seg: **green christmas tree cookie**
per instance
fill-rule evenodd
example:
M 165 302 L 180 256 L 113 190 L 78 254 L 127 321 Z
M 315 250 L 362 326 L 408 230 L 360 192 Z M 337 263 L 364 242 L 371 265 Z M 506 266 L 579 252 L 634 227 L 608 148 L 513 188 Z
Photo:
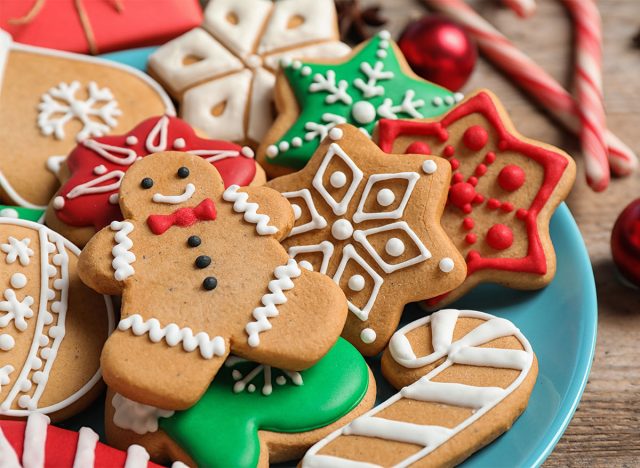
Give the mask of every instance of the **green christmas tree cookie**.
M 15 206 L 0 205 L 0 217 L 5 217 L 17 219 L 21 219 L 36 222 L 41 222 L 44 214 L 44 210 L 27 208 Z
M 371 135 L 379 119 L 424 118 L 439 116 L 447 111 L 462 98 L 461 94 L 452 92 L 420 78 L 413 74 L 398 48 L 391 40 L 388 31 L 382 31 L 358 49 L 343 62 L 332 64 L 294 61 L 281 64 L 286 85 L 279 81 L 276 91 L 279 116 L 258 150 L 259 161 L 265 164 L 270 175 L 278 175 L 284 173 L 273 166 L 283 166 L 294 169 L 303 168 L 320 142 L 336 124 L 348 123 L 359 127 L 364 134 Z

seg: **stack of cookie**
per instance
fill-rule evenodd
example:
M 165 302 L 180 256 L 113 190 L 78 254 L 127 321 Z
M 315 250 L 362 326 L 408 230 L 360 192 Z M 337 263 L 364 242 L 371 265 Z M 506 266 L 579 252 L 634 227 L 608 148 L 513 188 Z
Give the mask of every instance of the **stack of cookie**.
M 16 44 L 0 31 L 0 140 L 0 203 L 0 292 L 0 418 L 29 418 L 27 424 L 0 422 L 0 461 L 90 466 L 103 459 L 112 466 L 154 463 L 195 466 L 253 466 L 302 459 L 302 466 L 455 465 L 506 431 L 525 409 L 537 375 L 537 360 L 526 337 L 508 320 L 477 311 L 441 309 L 484 281 L 519 289 L 543 288 L 555 275 L 555 257 L 547 226 L 552 214 L 571 189 L 576 166 L 564 151 L 519 135 L 495 95 L 483 89 L 466 98 L 415 76 L 386 31 L 352 50 L 339 41 L 333 0 L 210 0 L 201 26 L 161 46 L 149 58 L 147 75 L 113 62 Z M 71 436 L 47 425 L 83 411 L 101 393 L 101 376 L 108 388 L 104 405 L 106 441 L 128 454 L 103 446 L 90 428 Z M 375 407 L 377 386 L 367 358 L 381 354 L 382 375 L 400 392 Z M 406 304 L 422 303 L 425 317 L 398 329 Z M 180 119 L 164 89 L 179 104 Z

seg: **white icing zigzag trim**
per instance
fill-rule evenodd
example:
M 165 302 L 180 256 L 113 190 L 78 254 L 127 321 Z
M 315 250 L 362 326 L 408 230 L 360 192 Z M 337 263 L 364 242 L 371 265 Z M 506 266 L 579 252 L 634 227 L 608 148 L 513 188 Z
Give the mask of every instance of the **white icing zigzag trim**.
M 115 393 L 111 402 L 114 409 L 113 423 L 120 428 L 133 431 L 138 434 L 143 435 L 147 433 L 158 431 L 158 419 L 161 417 L 172 417 L 175 411 L 160 409 L 152 406 L 139 403 L 126 398 L 120 394 Z
M 115 271 L 114 277 L 118 281 L 123 281 L 134 274 L 136 270 L 130 265 L 136 261 L 136 257 L 134 253 L 129 250 L 133 247 L 133 241 L 128 237 L 134 229 L 133 223 L 125 221 L 121 222 L 117 221 L 113 221 L 110 226 L 111 230 L 116 231 L 114 238 L 116 243 L 112 250 L 112 254 L 113 258 L 112 265 Z
M 270 220 L 269 216 L 262 214 L 258 214 L 259 204 L 252 202 L 248 202 L 249 195 L 245 192 L 239 192 L 239 186 L 234 184 L 228 187 L 223 194 L 223 199 L 229 202 L 233 202 L 233 210 L 239 213 L 243 213 L 244 220 L 251 223 L 256 224 L 256 230 L 259 235 L 272 235 L 278 232 L 277 228 L 268 224 Z
M 119 321 L 118 330 L 125 331 L 131 329 L 134 335 L 139 336 L 147 334 L 152 342 L 157 343 L 163 340 L 172 347 L 182 344 L 182 348 L 187 352 L 191 352 L 198 349 L 201 356 L 205 359 L 211 359 L 215 356 L 224 356 L 226 353 L 226 345 L 224 339 L 219 336 L 212 338 L 205 332 L 200 332 L 194 335 L 192 329 L 188 327 L 180 328 L 179 324 L 171 323 L 162 328 L 158 319 L 152 318 L 146 321 L 138 314 L 134 314 Z
M 269 293 L 264 295 L 261 300 L 263 306 L 257 307 L 253 312 L 254 322 L 250 322 L 246 325 L 245 330 L 249 336 L 248 343 L 251 347 L 257 347 L 260 343 L 259 333 L 272 329 L 269 319 L 278 316 L 279 312 L 276 306 L 286 303 L 287 299 L 284 292 L 293 289 L 294 285 L 292 278 L 297 278 L 302 274 L 297 262 L 293 259 L 289 259 L 286 265 L 277 266 L 274 272 L 275 280 L 271 280 L 268 285 Z

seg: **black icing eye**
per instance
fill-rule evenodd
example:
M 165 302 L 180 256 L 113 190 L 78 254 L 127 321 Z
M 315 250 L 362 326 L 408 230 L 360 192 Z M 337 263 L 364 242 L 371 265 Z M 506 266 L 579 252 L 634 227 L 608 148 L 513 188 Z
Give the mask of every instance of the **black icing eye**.
M 215 289 L 217 286 L 217 279 L 214 277 L 208 277 L 203 281 L 203 285 L 204 289 L 209 291 Z
M 180 167 L 177 172 L 178 177 L 184 179 L 188 177 L 190 173 L 189 169 L 186 167 Z
M 149 178 L 150 177 L 147 177 L 143 178 L 140 184 L 143 189 L 149 189 L 154 186 L 152 185 L 154 184 L 153 179 Z

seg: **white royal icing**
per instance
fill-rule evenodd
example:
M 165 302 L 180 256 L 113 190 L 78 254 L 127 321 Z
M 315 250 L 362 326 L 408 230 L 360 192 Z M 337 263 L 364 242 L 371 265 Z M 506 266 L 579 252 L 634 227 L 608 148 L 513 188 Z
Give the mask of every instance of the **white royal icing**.
M 116 392 L 112 399 L 112 405 L 114 409 L 113 423 L 118 427 L 129 430 L 141 435 L 158 431 L 158 419 L 161 417 L 171 417 L 174 413 L 174 411 L 156 408 L 152 406 L 139 403 L 126 398 Z
M 27 421 L 24 438 L 24 443 L 22 459 L 23 467 L 44 468 L 46 439 L 47 429 L 50 420 L 48 416 L 38 413 L 31 414 Z
M 293 279 L 301 276 L 301 271 L 297 263 L 294 259 L 290 259 L 286 265 L 282 265 L 275 268 L 274 275 L 276 279 L 269 281 L 268 288 L 270 293 L 263 295 L 261 300 L 262 306 L 255 308 L 252 314 L 255 321 L 250 322 L 246 325 L 245 329 L 248 335 L 248 344 L 252 347 L 257 347 L 260 343 L 260 339 L 259 334 L 272 328 L 269 319 L 279 315 L 278 306 L 287 302 L 285 292 L 294 288 L 294 284 Z
M 256 203 L 248 201 L 249 195 L 245 192 L 239 191 L 240 187 L 234 184 L 228 187 L 223 194 L 223 200 L 233 203 L 233 210 L 238 213 L 242 213 L 245 221 L 256 225 L 256 230 L 259 235 L 271 235 L 277 233 L 278 229 L 274 226 L 269 225 L 270 219 L 268 215 L 262 214 L 258 214 L 259 205 Z
M 342 458 L 338 455 L 330 456 L 317 454 L 321 449 L 341 435 L 354 435 L 418 445 L 424 447 L 395 465 L 405 467 L 419 462 L 443 444 L 477 421 L 520 386 L 530 371 L 533 360 L 533 351 L 527 339 L 511 322 L 478 311 L 446 309 L 409 324 L 394 334 L 389 345 L 389 349 L 394 360 L 404 367 L 419 368 L 445 358 L 444 362 L 414 383 L 404 388 L 392 397 L 343 428 L 339 429 L 312 447 L 302 461 L 302 467 L 320 468 L 329 467 L 345 468 L 371 466 L 378 466 Z M 375 415 L 402 399 L 433 402 L 474 409 L 473 414 L 457 425 L 451 428 L 434 425 L 424 425 L 397 420 L 386 419 Z M 458 383 L 434 382 L 433 378 L 454 364 L 465 364 L 480 366 L 520 370 L 518 377 L 505 389 L 497 387 L 480 387 Z M 416 357 L 406 334 L 430 323 L 431 327 L 433 351 L 429 356 Z M 458 318 L 473 318 L 485 321 L 456 342 L 451 341 Z M 520 340 L 523 350 L 478 347 L 497 339 L 512 336 Z
M 33 250 L 29 246 L 32 239 L 26 238 L 19 240 L 11 236 L 10 236 L 7 243 L 0 245 L 0 249 L 7 254 L 5 260 L 7 264 L 13 264 L 17 259 L 22 266 L 28 266 L 30 262 L 30 257 L 34 255 Z
M 88 427 L 82 427 L 79 431 L 76 453 L 74 459 L 73 468 L 82 468 L 95 466 L 95 451 L 99 438 L 98 434 Z
M 155 193 L 152 198 L 153 202 L 157 203 L 170 204 L 180 204 L 185 202 L 191 199 L 196 192 L 196 188 L 194 184 L 188 183 L 185 187 L 184 192 L 179 195 L 166 195 L 159 193 Z
M 127 221 L 113 221 L 110 226 L 110 230 L 115 231 L 114 239 L 116 244 L 112 249 L 112 255 L 113 257 L 112 266 L 115 272 L 114 276 L 117 281 L 123 281 L 134 274 L 135 271 L 132 265 L 136 260 L 136 256 L 131 250 L 133 246 L 133 241 L 128 237 L 134 229 L 134 225 Z
M 130 446 L 127 450 L 127 457 L 125 463 L 124 468 L 134 468 L 147 467 L 150 457 L 148 453 L 145 448 L 139 445 L 134 444 Z
M 272 376 L 272 367 L 267 365 L 258 364 L 244 377 L 240 371 L 236 370 L 232 371 L 232 377 L 235 381 L 233 388 L 234 393 L 239 393 L 246 390 L 251 393 L 255 390 L 255 386 L 251 383 L 256 377 L 262 373 L 264 380 L 262 390 L 263 395 L 267 396 L 271 395 L 273 391 Z M 299 386 L 304 384 L 302 376 L 299 372 L 280 369 L 283 374 L 276 378 L 277 385 L 284 385 L 288 376 L 294 385 Z M 230 356 L 225 362 L 225 367 L 232 367 L 240 363 L 248 362 L 247 360 L 234 356 Z
M 164 340 L 171 347 L 181 345 L 185 352 L 192 352 L 197 349 L 204 359 L 212 359 L 217 356 L 224 356 L 226 352 L 226 346 L 225 341 L 222 337 L 218 336 L 211 338 L 207 332 L 199 332 L 195 335 L 190 327 L 181 327 L 174 323 L 170 323 L 163 327 L 157 319 L 153 318 L 146 320 L 139 314 L 134 314 L 120 320 L 117 328 L 121 331 L 131 330 L 134 335 L 139 336 L 147 335 L 152 342 L 157 343 Z

